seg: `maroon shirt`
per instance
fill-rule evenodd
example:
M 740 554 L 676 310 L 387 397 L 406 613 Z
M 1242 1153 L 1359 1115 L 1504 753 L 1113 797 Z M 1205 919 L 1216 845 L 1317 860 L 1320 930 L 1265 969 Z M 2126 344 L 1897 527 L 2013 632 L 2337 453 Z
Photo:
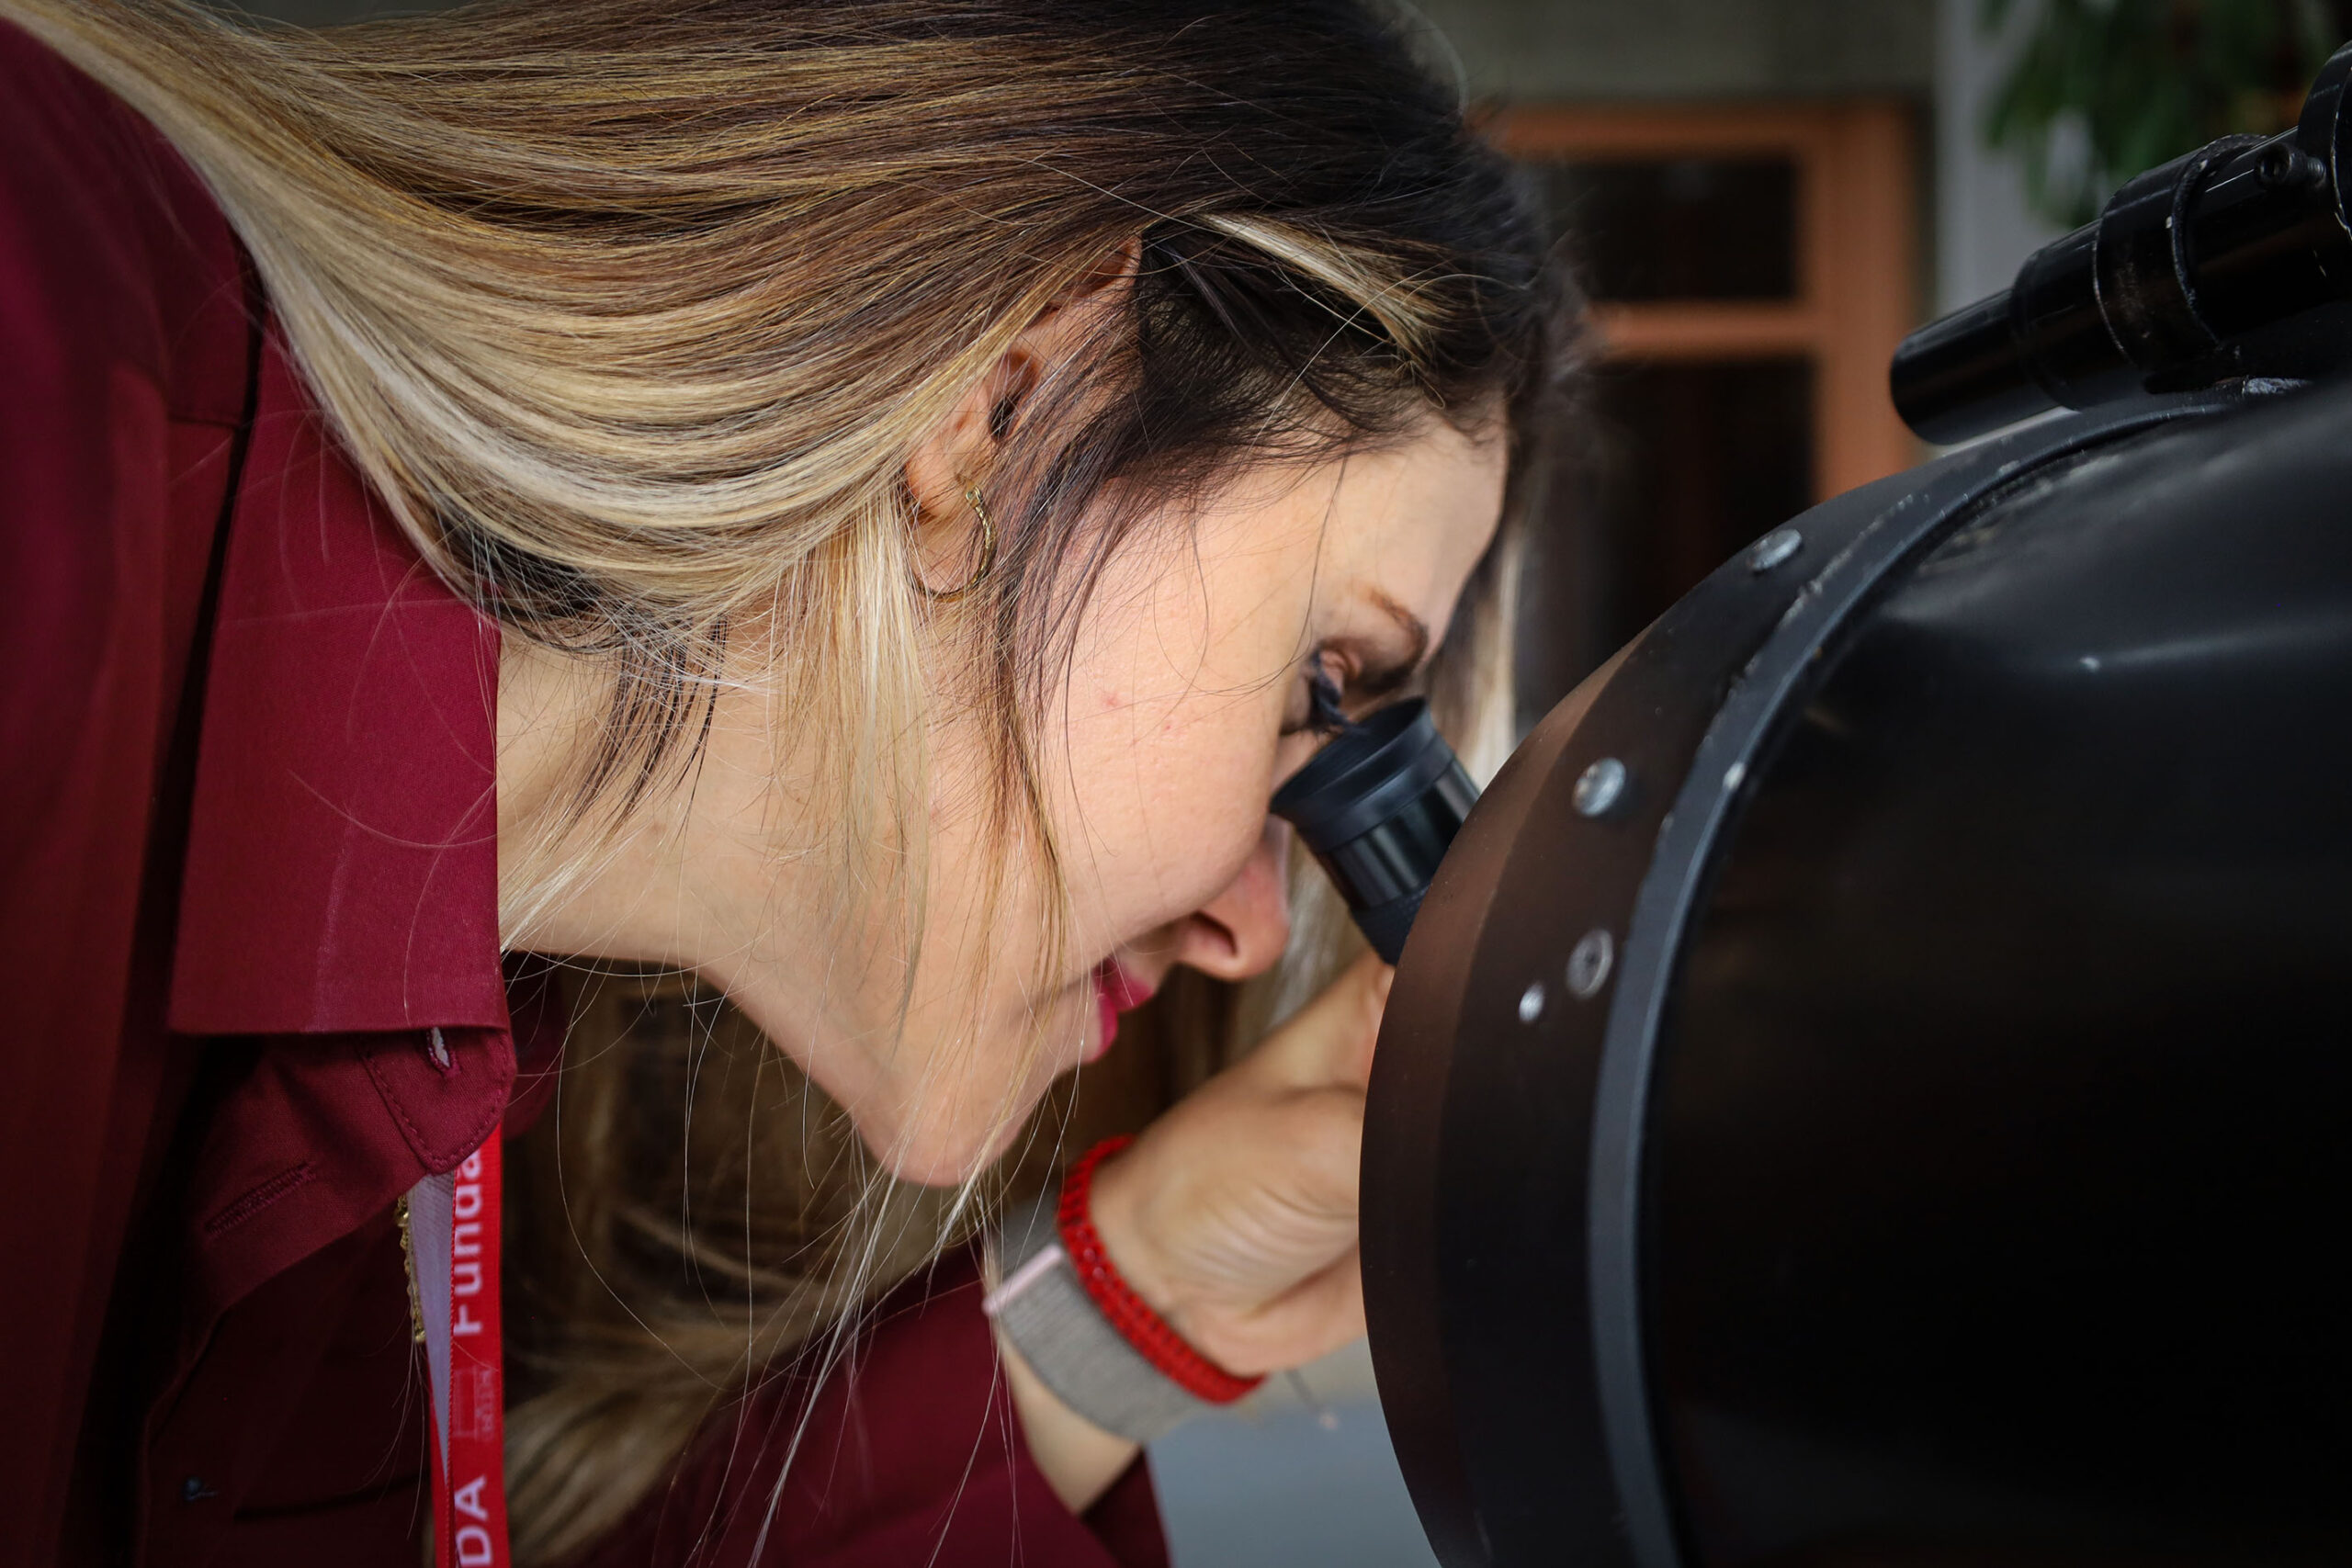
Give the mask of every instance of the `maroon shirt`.
M 0 1563 L 415 1565 L 431 1511 L 423 1492 L 425 1399 L 391 1205 L 422 1177 L 448 1169 L 498 1126 L 519 1081 L 553 1068 L 553 1032 L 503 971 L 497 934 L 494 755 L 498 630 L 426 572 L 345 460 L 268 321 L 248 264 L 201 184 L 143 121 L 14 28 L 0 23 L 0 948 L 13 965 L 0 1169 Z M 1105 1567 L 1165 1561 L 1142 1465 L 1082 1524 L 1056 1503 L 1021 1440 L 964 1256 L 894 1299 L 849 1378 L 820 1391 L 795 1464 L 760 1561 L 849 1568 L 921 1561 Z M 807 1393 L 788 1378 L 727 1412 L 600 1561 L 683 1562 L 709 1522 L 729 1562 L 752 1562 L 745 1483 L 764 1506 Z

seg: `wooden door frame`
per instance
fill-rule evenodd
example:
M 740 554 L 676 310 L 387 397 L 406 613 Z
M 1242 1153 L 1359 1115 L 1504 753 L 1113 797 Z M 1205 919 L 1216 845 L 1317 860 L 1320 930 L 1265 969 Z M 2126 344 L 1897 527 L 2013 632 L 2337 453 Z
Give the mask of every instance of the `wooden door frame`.
M 1913 107 L 1899 99 L 1751 104 L 1525 106 L 1498 110 L 1488 122 L 1505 150 L 1527 159 L 1596 162 L 1777 153 L 1792 158 L 1797 172 L 1798 299 L 1789 302 L 1709 301 L 1597 304 L 1592 315 L 1603 358 L 1654 362 L 1808 355 L 1814 361 L 1815 491 L 1822 499 L 1917 463 L 1923 449 L 1895 413 L 1887 389 L 1887 367 L 1899 340 L 1917 322 L 1917 202 Z

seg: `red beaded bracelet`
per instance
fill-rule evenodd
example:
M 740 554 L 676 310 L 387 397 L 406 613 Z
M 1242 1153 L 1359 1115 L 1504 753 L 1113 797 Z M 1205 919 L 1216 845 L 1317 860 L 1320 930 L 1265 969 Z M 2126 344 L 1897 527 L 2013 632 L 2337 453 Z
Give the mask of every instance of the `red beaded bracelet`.
M 1231 1374 L 1199 1353 L 1133 1291 L 1113 1265 L 1090 1217 L 1091 1188 L 1096 1166 L 1134 1141 L 1125 1135 L 1109 1138 L 1092 1147 L 1076 1163 L 1063 1182 L 1057 1222 L 1063 1248 L 1078 1279 L 1106 1320 L 1155 1368 L 1193 1395 L 1210 1404 L 1230 1404 L 1262 1383 L 1263 1375 L 1243 1378 Z

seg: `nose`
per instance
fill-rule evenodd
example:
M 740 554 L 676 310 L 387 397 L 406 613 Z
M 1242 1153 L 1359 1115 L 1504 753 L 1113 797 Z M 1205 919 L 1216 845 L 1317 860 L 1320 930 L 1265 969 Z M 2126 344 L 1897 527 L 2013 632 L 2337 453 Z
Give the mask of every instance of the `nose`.
M 1290 931 L 1286 874 L 1290 830 L 1287 825 L 1270 817 L 1255 848 L 1234 878 L 1210 900 L 1180 923 L 1173 960 L 1219 979 L 1238 981 L 1266 971 L 1279 959 L 1288 942 Z

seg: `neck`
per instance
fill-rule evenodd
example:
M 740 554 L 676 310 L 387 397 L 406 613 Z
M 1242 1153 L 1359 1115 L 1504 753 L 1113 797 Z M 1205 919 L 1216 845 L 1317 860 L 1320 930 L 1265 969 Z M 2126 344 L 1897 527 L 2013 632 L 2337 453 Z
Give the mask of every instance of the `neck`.
M 502 653 L 497 777 L 503 939 L 507 947 L 566 957 L 690 970 L 724 992 L 764 1032 L 844 1104 L 871 1096 L 876 1067 L 867 1045 L 876 1027 L 862 998 L 871 981 L 865 965 L 896 964 L 889 930 L 854 931 L 832 923 L 840 881 L 805 803 L 819 797 L 805 757 L 779 752 L 767 694 L 754 683 L 722 685 L 698 752 L 615 825 L 607 804 L 582 815 L 578 793 L 612 695 L 611 677 L 596 663 L 509 637 Z
M 497 726 L 497 818 L 502 941 L 510 948 L 620 961 L 693 965 L 698 919 L 684 899 L 686 835 L 681 792 L 650 792 L 626 822 L 614 825 L 608 809 L 581 810 L 581 789 L 613 693 L 610 676 L 599 664 L 510 636 L 502 645 Z

